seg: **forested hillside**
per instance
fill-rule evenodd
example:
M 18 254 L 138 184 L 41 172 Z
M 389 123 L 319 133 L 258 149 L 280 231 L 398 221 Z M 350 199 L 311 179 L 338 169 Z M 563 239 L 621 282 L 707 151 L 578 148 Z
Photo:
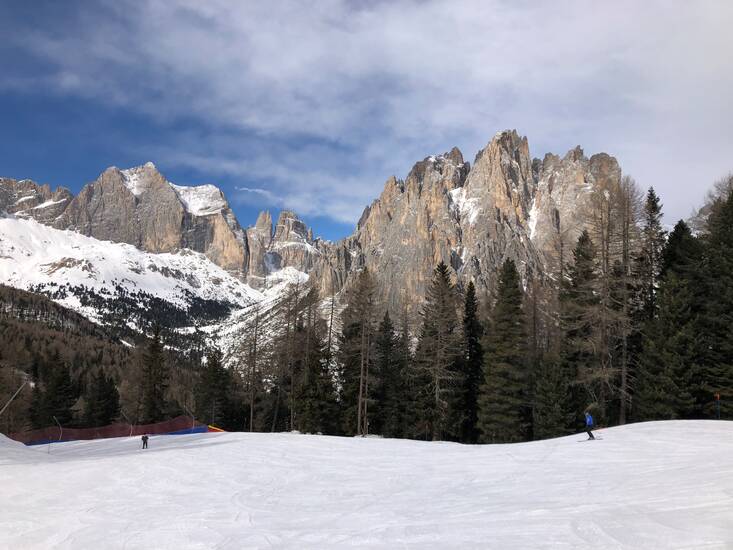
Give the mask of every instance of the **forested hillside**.
M 262 317 L 259 306 L 251 308 L 237 345 L 225 357 L 215 348 L 205 349 L 203 335 L 161 329 L 152 308 L 147 337 L 124 343 L 118 328 L 102 328 L 40 296 L 7 288 L 1 288 L 2 399 L 8 397 L 25 379 L 32 383 L 1 420 L 6 431 L 58 422 L 68 425 L 95 426 L 123 418 L 133 422 L 151 422 L 182 413 L 231 430 L 284 431 L 353 435 L 380 434 L 385 436 L 466 442 L 513 442 L 564 435 L 580 428 L 584 411 L 591 411 L 602 426 L 640 420 L 733 417 L 733 177 L 723 181 L 697 221 L 695 232 L 682 220 L 669 233 L 662 223 L 663 204 L 652 188 L 643 194 L 629 177 L 594 190 L 584 228 L 571 248 L 559 247 L 556 271 L 524 278 L 513 260 L 507 258 L 496 275 L 495 293 L 480 295 L 472 282 L 460 283 L 453 268 L 442 262 L 436 266 L 417 318 L 406 309 L 390 310 L 388 301 L 381 301 L 377 283 L 384 274 L 362 269 L 340 296 L 324 300 L 315 284 L 293 284 Z

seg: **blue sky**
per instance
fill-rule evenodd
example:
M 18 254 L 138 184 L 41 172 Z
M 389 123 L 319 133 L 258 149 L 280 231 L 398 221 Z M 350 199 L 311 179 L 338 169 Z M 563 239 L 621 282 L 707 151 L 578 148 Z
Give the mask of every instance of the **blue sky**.
M 293 208 L 323 237 L 337 239 L 350 233 L 364 206 L 377 197 L 388 175 L 404 177 L 415 161 L 458 145 L 468 160 L 499 130 L 512 127 L 528 137 L 532 154 L 563 153 L 579 143 L 589 155 L 602 150 L 614 155 L 643 188 L 654 184 L 664 200 L 668 221 L 687 216 L 713 182 L 733 169 L 733 39 L 733 5 L 729 2 L 616 2 L 590 5 L 579 0 L 541 3 L 499 1 L 289 2 L 164 1 L 28 2 L 0 1 L 0 175 L 71 187 L 74 192 L 108 166 L 130 167 L 152 160 L 169 179 L 180 184 L 214 183 L 223 189 L 243 225 L 252 224 L 259 209 Z

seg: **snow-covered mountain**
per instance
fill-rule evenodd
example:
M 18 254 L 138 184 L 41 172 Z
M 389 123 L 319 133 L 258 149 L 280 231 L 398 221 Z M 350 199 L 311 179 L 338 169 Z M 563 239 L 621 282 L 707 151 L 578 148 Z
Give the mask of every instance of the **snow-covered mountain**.
M 128 169 L 109 168 L 74 196 L 65 189 L 0 178 L 0 209 L 14 216 L 3 220 L 3 239 L 17 250 L 4 253 L 0 282 L 24 288 L 51 290 L 83 285 L 108 298 L 84 300 L 65 289 L 53 295 L 97 320 L 105 317 L 94 310 L 114 308 L 119 288 L 159 299 L 184 311 L 208 309 L 210 313 L 176 323 L 210 324 L 230 313 L 242 321 L 250 305 L 270 303 L 290 282 L 310 279 L 326 298 L 342 290 L 365 267 L 375 274 L 380 302 L 391 311 L 417 312 L 434 267 L 441 260 L 452 267 L 459 285 L 472 279 L 481 295 L 492 291 L 498 266 L 513 258 L 525 280 L 551 278 L 557 269 L 558 250 L 569 250 L 587 221 L 587 211 L 594 195 L 619 183 L 622 171 L 614 158 L 603 153 L 587 158 L 578 146 L 562 157 L 548 154 L 542 160 L 531 157 L 527 140 L 513 131 L 498 132 L 469 164 L 458 149 L 417 162 L 404 181 L 390 176 L 380 197 L 365 209 L 353 235 L 335 243 L 319 240 L 294 212 L 282 211 L 274 224 L 269 212 L 261 213 L 254 226 L 243 229 L 220 190 L 211 184 L 188 188 L 168 181 L 152 163 Z M 39 235 L 40 247 L 21 240 L 25 233 Z
M 209 260 L 203 254 L 184 249 L 171 253 L 154 254 L 142 251 L 132 245 L 98 240 L 70 230 L 58 230 L 30 219 L 7 216 L 0 218 L 0 281 L 7 285 L 28 290 L 36 290 L 55 295 L 58 302 L 83 313 L 93 319 L 99 319 L 100 312 L 85 303 L 84 295 L 91 293 L 112 298 L 116 295 L 138 295 L 142 301 L 146 296 L 154 297 L 186 310 L 196 301 L 209 301 L 241 308 L 263 299 L 263 295 Z

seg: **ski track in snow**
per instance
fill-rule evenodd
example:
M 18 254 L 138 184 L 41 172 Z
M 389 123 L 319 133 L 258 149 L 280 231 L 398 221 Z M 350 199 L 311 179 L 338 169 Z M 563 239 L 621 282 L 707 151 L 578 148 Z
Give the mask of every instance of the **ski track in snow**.
M 475 446 L 368 438 L 364 439 L 282 434 L 208 434 L 151 437 L 149 450 L 141 451 L 139 438 L 63 443 L 29 449 L 0 437 L 0 548 L 148 549 L 331 548 L 585 548 L 646 549 L 733 548 L 733 422 L 679 421 L 640 424 L 604 430 L 605 440 L 577 446 L 578 435 L 526 444 Z

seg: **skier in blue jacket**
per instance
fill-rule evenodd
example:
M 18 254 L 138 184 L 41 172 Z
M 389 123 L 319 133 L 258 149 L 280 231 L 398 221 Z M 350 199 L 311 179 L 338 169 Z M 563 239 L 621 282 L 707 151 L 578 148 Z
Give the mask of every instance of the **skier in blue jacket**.
M 589 438 L 587 439 L 592 440 L 596 439 L 595 438 L 592 432 L 592 427 L 593 429 L 594 423 L 593 418 L 589 411 L 585 411 L 585 420 L 586 430 L 588 434 Z

